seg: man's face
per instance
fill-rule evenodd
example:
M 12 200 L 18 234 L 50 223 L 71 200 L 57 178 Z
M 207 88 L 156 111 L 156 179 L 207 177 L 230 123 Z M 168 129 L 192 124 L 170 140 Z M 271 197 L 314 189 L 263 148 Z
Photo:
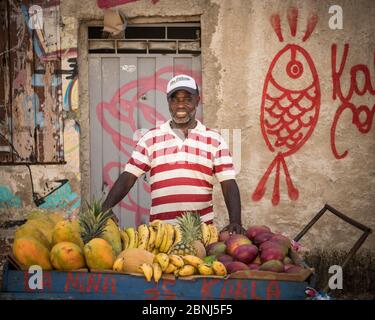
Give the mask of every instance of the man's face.
M 200 99 L 199 95 L 194 95 L 184 90 L 178 90 L 168 99 L 169 109 L 172 118 L 175 123 L 180 124 L 186 124 L 195 119 L 196 109 L 199 103 Z

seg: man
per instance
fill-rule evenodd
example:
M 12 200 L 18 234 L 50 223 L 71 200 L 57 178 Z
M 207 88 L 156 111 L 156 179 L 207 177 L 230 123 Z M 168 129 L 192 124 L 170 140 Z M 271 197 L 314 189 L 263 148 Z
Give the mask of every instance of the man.
M 151 200 L 150 220 L 159 219 L 174 223 L 176 218 L 184 211 L 198 211 L 204 222 L 211 223 L 214 217 L 212 201 L 212 192 L 215 175 L 221 185 L 222 191 L 228 211 L 230 224 L 222 230 L 243 234 L 244 230 L 241 225 L 241 207 L 239 190 L 235 178 L 235 173 L 231 156 L 227 144 L 219 133 L 207 128 L 199 121 L 195 119 L 196 110 L 200 100 L 198 87 L 195 80 L 189 76 L 181 74 L 176 76 L 169 81 L 167 87 L 167 97 L 171 119 L 160 126 L 150 130 L 139 140 L 123 172 L 113 186 L 103 204 L 103 211 L 113 207 L 125 197 L 139 177 L 150 170 Z

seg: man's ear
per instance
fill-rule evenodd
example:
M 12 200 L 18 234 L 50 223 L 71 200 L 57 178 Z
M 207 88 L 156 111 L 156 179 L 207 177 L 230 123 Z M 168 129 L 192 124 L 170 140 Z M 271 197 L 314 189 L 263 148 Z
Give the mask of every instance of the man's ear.
M 200 96 L 198 94 L 197 99 L 197 107 L 200 101 Z

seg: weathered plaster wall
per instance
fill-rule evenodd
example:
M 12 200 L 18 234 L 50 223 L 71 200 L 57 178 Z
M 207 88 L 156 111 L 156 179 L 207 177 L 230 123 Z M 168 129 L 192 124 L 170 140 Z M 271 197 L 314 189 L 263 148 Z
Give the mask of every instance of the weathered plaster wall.
M 369 227 L 375 229 L 375 133 L 372 127 L 374 111 L 374 60 L 375 44 L 373 19 L 375 8 L 372 1 L 337 0 L 334 4 L 342 5 L 344 16 L 344 30 L 331 30 L 328 25 L 330 1 L 251 1 L 247 0 L 225 1 L 204 1 L 138 0 L 117 6 L 129 16 L 129 23 L 143 22 L 195 21 L 200 17 L 202 29 L 202 83 L 204 99 L 204 121 L 209 127 L 222 129 L 241 129 L 241 163 L 238 180 L 242 201 L 242 215 L 244 224 L 266 224 L 289 235 L 293 236 L 327 203 Z M 65 125 L 66 132 L 65 149 L 66 165 L 62 167 L 36 167 L 36 185 L 42 186 L 46 182 L 60 177 L 71 180 L 72 192 L 87 198 L 89 193 L 89 153 L 90 139 L 88 119 L 88 96 L 86 42 L 86 22 L 103 19 L 103 12 L 96 1 L 82 1 L 64 0 L 60 5 L 60 14 L 65 25 L 61 30 L 61 48 L 78 48 L 78 56 L 76 50 L 68 50 L 62 61 L 63 68 L 73 62 L 70 58 L 78 57 L 80 88 L 78 93 L 77 78 L 74 84 L 67 80 L 62 85 L 62 98 L 66 90 L 71 90 L 67 96 Z M 262 133 L 261 110 L 264 90 L 271 94 L 265 86 L 271 63 L 279 52 L 288 44 L 297 45 L 306 51 L 316 69 L 316 76 L 319 80 L 320 99 L 313 99 L 315 121 L 310 124 L 311 134 L 298 150 L 292 148 L 270 148 L 265 142 L 270 138 L 270 146 L 276 146 L 270 136 Z M 302 242 L 308 247 L 328 246 L 348 249 L 360 235 L 358 231 L 328 214 L 311 231 Z M 33 206 L 26 168 L 5 168 L 0 171 L 1 183 L 10 189 L 3 191 L 16 206 L 21 202 L 23 209 L 11 208 L 13 219 Z M 272 204 L 276 165 L 270 174 L 264 195 L 259 192 L 253 196 L 260 181 L 279 150 L 290 150 L 289 155 L 285 157 L 285 163 L 296 191 L 291 190 L 291 200 L 288 194 L 283 166 L 280 162 L 280 183 L 279 202 L 275 196 Z M 274 70 L 276 80 L 287 94 L 295 87 L 303 93 L 310 77 L 304 75 L 297 81 L 291 80 L 284 67 L 277 65 Z M 215 192 L 217 218 L 216 223 L 222 228 L 228 221 L 226 211 L 220 188 L 216 185 Z M 356 83 L 359 89 L 347 100 L 353 103 L 352 111 L 348 109 L 339 115 L 340 107 L 344 103 L 334 91 L 340 84 L 344 97 Z M 348 44 L 346 64 L 341 75 L 333 79 L 331 61 L 334 54 L 333 50 L 337 45 L 336 71 L 341 63 L 345 44 Z M 270 23 L 270 16 L 279 14 L 283 39 L 281 43 Z M 310 15 L 318 19 L 309 39 L 302 41 Z M 297 8 L 289 13 L 291 22 L 298 10 L 295 38 L 291 36 L 287 16 L 289 7 Z M 370 236 L 363 247 L 374 250 L 374 236 Z M 363 71 L 351 77 L 351 69 L 359 64 Z M 337 121 L 337 129 L 332 140 L 331 131 Z M 304 71 L 309 71 L 309 63 L 304 63 Z M 9 219 L 9 209 L 1 216 Z M 346 149 L 349 153 L 343 158 L 339 157 Z M 364 73 L 367 69 L 369 76 L 366 83 Z M 353 113 L 359 120 L 352 124 Z M 78 20 L 81 26 L 78 37 Z M 232 130 L 229 141 L 232 146 Z

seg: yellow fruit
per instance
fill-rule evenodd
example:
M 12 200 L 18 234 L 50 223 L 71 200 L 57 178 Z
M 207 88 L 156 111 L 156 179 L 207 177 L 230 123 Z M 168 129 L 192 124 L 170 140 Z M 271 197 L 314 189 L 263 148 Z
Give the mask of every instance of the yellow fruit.
M 27 224 L 32 225 L 41 231 L 47 239 L 51 246 L 52 243 L 52 239 L 54 224 L 48 220 L 44 220 L 41 218 L 36 218 L 27 221 Z
M 148 246 L 149 236 L 149 230 L 147 225 L 146 224 L 142 224 L 138 226 L 138 233 L 139 237 L 138 248 L 144 249 L 146 250 Z
M 116 257 L 112 247 L 107 241 L 101 238 L 94 238 L 87 243 L 84 247 L 84 253 L 86 260 L 87 266 L 91 269 L 112 269 L 114 262 Z
M 169 224 L 166 224 L 166 230 L 162 244 L 159 249 L 161 253 L 162 252 L 168 252 L 171 247 L 172 247 L 174 240 L 174 229 L 173 225 Z
M 181 268 L 184 264 L 184 262 L 181 256 L 177 255 L 170 255 L 169 258 L 169 262 L 179 268 Z
M 101 236 L 99 237 L 107 241 L 112 247 L 115 253 L 115 255 L 117 255 L 122 251 L 121 234 L 119 228 L 116 224 L 112 219 L 108 219 L 106 226 Z
M 167 254 L 163 253 L 160 253 L 156 255 L 154 261 L 158 263 L 161 267 L 162 271 L 165 271 L 169 263 L 169 256 Z
M 125 261 L 124 263 L 123 270 L 124 272 L 135 273 L 139 273 L 140 271 L 139 267 L 144 263 L 151 264 L 153 263 L 154 259 L 155 256 L 150 252 L 146 250 L 138 248 L 129 248 L 123 251 L 122 251 L 118 257 L 118 258 L 123 257 Z
M 227 271 L 225 266 L 222 262 L 218 261 L 214 261 L 212 264 L 212 268 L 215 274 L 219 276 L 223 276 L 227 275 Z
M 44 270 L 49 270 L 53 269 L 53 268 L 50 262 L 50 253 L 48 249 L 41 242 L 34 238 L 29 236 L 23 236 L 25 237 L 15 238 L 13 245 L 13 253 L 17 261 L 21 264 L 23 269 L 27 270 L 30 266 L 34 265 L 38 265 Z
M 208 244 L 209 244 L 213 243 L 218 242 L 218 232 L 216 226 L 212 225 L 214 224 L 210 224 L 208 225 L 210 232 L 210 239 Z
M 52 239 L 52 244 L 54 245 L 61 242 L 70 242 L 74 243 L 83 249 L 84 245 L 82 238 L 81 239 L 80 233 L 78 233 L 76 228 L 70 220 L 62 220 L 56 224 L 53 230 Z
M 177 244 L 178 243 L 182 240 L 182 235 L 181 230 L 179 226 L 180 225 L 174 225 L 174 235 L 175 237 L 173 245 Z
M 143 263 L 139 268 L 143 273 L 147 281 L 150 282 L 152 278 L 153 274 L 153 265 L 148 263 Z
M 125 230 L 125 231 L 129 237 L 130 241 L 129 242 L 128 248 L 137 248 L 138 246 L 138 231 L 131 227 L 126 229 Z
M 162 270 L 160 265 L 158 264 L 160 263 L 155 262 L 152 264 L 153 270 L 153 277 L 155 282 L 158 283 L 158 282 L 162 275 Z
M 85 260 L 83 252 L 81 248 L 77 244 L 70 242 L 59 242 L 53 247 L 50 253 L 50 259 L 52 264 L 56 269 L 61 270 L 74 270 L 86 267 L 85 266 Z
M 51 245 L 47 238 L 45 236 L 38 228 L 33 225 L 26 222 L 26 223 L 22 225 L 18 228 L 17 229 L 14 236 L 15 239 L 25 237 L 31 237 L 37 240 L 49 250 L 51 249 Z
M 155 224 L 157 225 L 157 232 L 155 242 L 155 248 L 160 248 L 161 245 L 164 238 L 164 234 L 166 229 L 165 230 L 165 225 L 164 223 Z
M 63 212 L 54 212 L 49 214 L 49 218 L 53 223 L 55 225 L 59 222 L 65 219 L 64 218 L 65 213 Z
M 153 227 L 151 226 L 147 227 L 149 228 L 149 241 L 147 246 L 147 250 L 151 252 L 154 248 L 155 247 L 156 233 Z
M 119 272 L 123 271 L 124 264 L 125 260 L 123 257 L 118 257 L 115 261 L 113 265 L 113 270 Z
M 207 246 L 209 244 L 211 235 L 210 233 L 210 229 L 206 223 L 202 222 L 201 226 L 202 232 L 203 241 L 204 246 Z
M 182 257 L 185 263 L 186 264 L 191 265 L 195 267 L 199 267 L 197 266 L 204 263 L 204 261 L 203 260 L 196 256 L 190 255 L 186 255 Z
M 169 263 L 165 271 L 164 272 L 164 273 L 169 274 L 174 273 L 177 269 L 176 265 L 175 265 L 171 263 Z
M 207 264 L 204 263 L 197 266 L 198 270 L 201 275 L 213 275 L 214 273 L 213 269 Z
M 158 248 L 154 248 L 151 252 L 155 255 L 157 255 L 159 253 L 159 249 Z
M 128 235 L 125 231 L 126 230 L 120 230 L 120 232 L 122 243 L 122 249 L 124 250 L 128 248 L 129 247 L 130 239 Z
M 190 276 L 194 274 L 196 272 L 196 268 L 194 266 L 190 265 L 184 265 L 182 268 L 178 269 L 178 271 L 177 275 L 180 276 Z

